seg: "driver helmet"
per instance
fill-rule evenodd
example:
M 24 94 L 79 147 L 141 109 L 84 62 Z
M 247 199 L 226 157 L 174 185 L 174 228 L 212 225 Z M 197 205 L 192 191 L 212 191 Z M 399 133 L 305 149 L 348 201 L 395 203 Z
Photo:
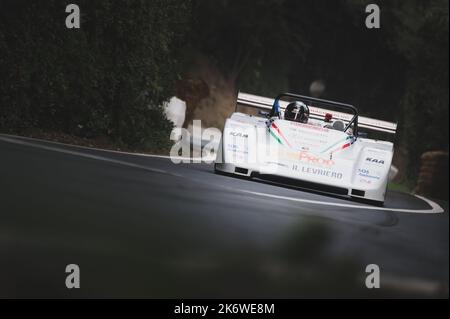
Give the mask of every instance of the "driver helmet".
M 308 122 L 309 114 L 309 110 L 308 106 L 304 103 L 302 102 L 296 101 L 289 104 L 288 105 L 285 110 L 284 115 L 284 119 L 286 120 L 298 122 L 302 123 L 306 123 Z

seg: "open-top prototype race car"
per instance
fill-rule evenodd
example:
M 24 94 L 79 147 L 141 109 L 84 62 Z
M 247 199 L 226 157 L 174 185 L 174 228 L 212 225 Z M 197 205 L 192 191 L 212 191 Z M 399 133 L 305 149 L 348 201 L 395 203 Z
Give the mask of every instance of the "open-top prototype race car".
M 239 92 L 235 113 L 226 121 L 215 165 L 216 172 L 266 179 L 279 183 L 294 185 L 313 190 L 366 200 L 379 205 L 384 202 L 393 154 L 393 142 L 366 138 L 367 134 L 359 131 L 366 130 L 395 134 L 398 125 L 393 123 L 359 116 L 356 108 L 351 105 L 288 93 L 281 94 L 274 99 Z M 238 112 L 239 107 L 249 107 L 259 109 L 257 115 Z

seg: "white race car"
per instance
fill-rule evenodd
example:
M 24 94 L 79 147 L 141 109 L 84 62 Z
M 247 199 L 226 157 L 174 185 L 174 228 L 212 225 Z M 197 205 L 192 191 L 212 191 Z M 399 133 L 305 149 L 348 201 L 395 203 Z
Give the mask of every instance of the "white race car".
M 393 142 L 366 138 L 368 133 L 361 133 L 360 129 L 395 134 L 398 124 L 359 116 L 357 109 L 351 105 L 288 93 L 282 94 L 273 99 L 239 92 L 235 113 L 226 121 L 215 165 L 216 172 L 232 174 L 269 180 L 277 183 L 293 185 L 322 192 L 331 193 L 353 198 L 362 199 L 381 206 L 384 202 L 393 154 Z M 258 113 L 254 115 L 238 112 L 238 107 L 249 107 L 259 109 Z

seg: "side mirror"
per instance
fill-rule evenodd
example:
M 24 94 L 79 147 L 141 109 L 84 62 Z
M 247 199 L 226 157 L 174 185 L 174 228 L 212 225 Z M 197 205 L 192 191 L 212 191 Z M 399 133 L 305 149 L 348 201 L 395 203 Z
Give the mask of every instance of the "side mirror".
M 364 138 L 368 138 L 368 133 L 366 132 L 358 132 L 358 137 Z
M 270 114 L 270 113 L 265 111 L 259 110 L 258 113 L 258 115 L 268 118 Z

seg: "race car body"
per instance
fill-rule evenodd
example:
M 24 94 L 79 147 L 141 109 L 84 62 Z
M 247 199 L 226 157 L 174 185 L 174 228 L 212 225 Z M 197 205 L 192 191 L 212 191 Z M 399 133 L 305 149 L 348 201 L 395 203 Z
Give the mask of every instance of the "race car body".
M 367 118 L 359 117 L 357 109 L 351 105 L 287 93 L 281 94 L 275 99 L 266 98 L 239 92 L 235 113 L 226 121 L 218 154 L 214 169 L 219 172 L 266 179 L 285 184 L 289 184 L 324 192 L 362 199 L 380 204 L 384 202 L 393 154 L 393 142 L 365 138 L 358 130 L 362 128 L 394 134 L 396 130 L 396 124 Z M 303 121 L 297 121 L 298 109 L 290 107 L 295 103 L 305 105 L 308 114 Z M 259 115 L 254 115 L 237 112 L 238 107 L 242 106 L 260 109 Z M 286 108 L 295 113 L 288 117 Z

